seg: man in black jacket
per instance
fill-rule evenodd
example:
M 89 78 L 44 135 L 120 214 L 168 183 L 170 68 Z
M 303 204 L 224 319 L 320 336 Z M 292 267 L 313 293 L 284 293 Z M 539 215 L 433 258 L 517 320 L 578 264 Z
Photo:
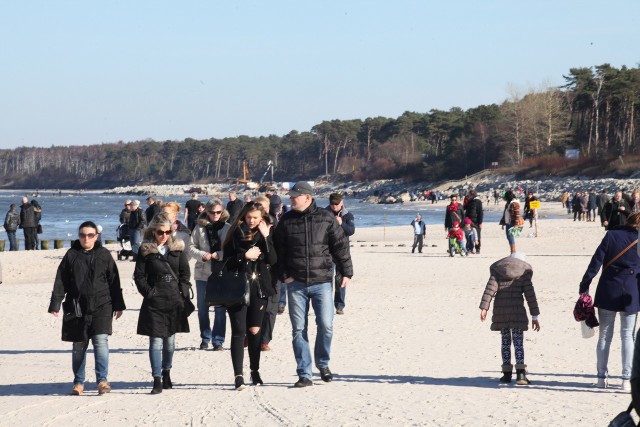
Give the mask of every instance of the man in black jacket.
M 276 269 L 286 286 L 289 302 L 289 314 L 292 325 L 293 347 L 299 380 L 295 383 L 295 387 L 312 386 L 312 359 L 307 334 L 309 304 L 313 306 L 316 319 L 317 329 L 314 357 L 323 381 L 328 382 L 332 381 L 333 377 L 328 365 L 330 358 L 330 349 L 333 333 L 333 313 L 332 282 L 333 276 L 332 259 L 337 270 L 342 276 L 341 288 L 347 286 L 353 274 L 349 243 L 342 228 L 332 213 L 324 209 L 317 207 L 313 199 L 311 186 L 305 182 L 297 182 L 289 193 L 292 210 L 283 215 L 274 233 L 274 243 L 278 257 Z
M 11 203 L 10 210 L 6 213 L 4 224 L 4 228 L 7 234 L 10 245 L 10 251 L 17 251 L 18 249 L 16 242 L 16 231 L 20 225 L 20 216 L 16 210 L 16 205 Z
M 476 253 L 479 254 L 481 247 L 481 233 L 483 218 L 483 208 L 481 200 L 477 196 L 477 192 L 475 189 L 471 189 L 468 194 L 469 198 L 465 206 L 465 216 L 471 219 L 474 228 L 476 229 L 478 237 L 478 242 L 475 246 Z
M 355 233 L 355 223 L 353 214 L 348 211 L 344 206 L 342 195 L 339 193 L 332 193 L 329 198 L 330 203 L 326 209 L 333 214 L 338 222 L 341 226 L 347 239 Z M 342 276 L 339 271 L 336 270 L 334 284 L 335 284 L 334 299 L 334 305 L 336 309 L 336 314 L 343 315 L 344 311 L 346 295 L 346 287 L 342 287 Z
M 236 192 L 232 191 L 229 194 L 229 201 L 227 204 L 226 208 L 229 213 L 229 222 L 232 226 L 236 220 L 238 215 L 244 206 L 244 202 L 237 198 Z
M 29 202 L 27 197 L 23 197 L 22 202 L 20 216 L 20 227 L 23 229 L 25 242 L 25 250 L 36 250 L 37 228 L 37 220 L 34 206 Z
M 143 231 L 146 226 L 146 216 L 144 212 L 140 207 L 140 202 L 137 200 L 133 200 L 131 204 L 131 213 L 129 219 L 129 232 L 133 255 L 132 262 L 136 261 L 141 243 L 143 238 Z
M 152 196 L 149 196 L 146 200 L 148 207 L 145 211 L 146 223 L 149 224 L 155 216 L 156 215 L 161 212 L 161 208 L 156 202 Z

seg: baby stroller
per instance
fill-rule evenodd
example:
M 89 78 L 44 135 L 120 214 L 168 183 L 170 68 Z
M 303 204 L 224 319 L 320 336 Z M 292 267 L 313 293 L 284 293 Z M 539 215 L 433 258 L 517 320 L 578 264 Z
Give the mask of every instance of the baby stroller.
M 461 246 L 457 241 L 456 237 L 452 237 L 448 238 L 448 240 L 449 244 L 448 251 L 450 255 L 450 257 L 454 257 L 456 253 L 461 255 L 462 256 L 468 255 L 467 254 L 467 252 L 463 250 Z
M 130 241 L 129 228 L 128 224 L 124 223 L 119 225 L 117 229 L 117 240 L 120 244 L 122 249 L 117 253 L 117 259 L 120 260 L 124 259 L 127 260 L 129 256 L 133 257 L 133 253 Z

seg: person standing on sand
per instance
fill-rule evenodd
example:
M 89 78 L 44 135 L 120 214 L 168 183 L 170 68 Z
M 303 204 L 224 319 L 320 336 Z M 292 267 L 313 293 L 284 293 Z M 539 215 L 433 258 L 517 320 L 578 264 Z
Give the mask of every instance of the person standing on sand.
M 516 253 L 516 248 L 515 238 L 521 230 L 524 223 L 520 213 L 520 204 L 513 190 L 507 190 L 504 197 L 506 202 L 502 217 L 499 223 L 506 232 L 506 236 L 509 244 L 511 253 Z
M 481 234 L 483 219 L 483 207 L 482 202 L 478 197 L 477 190 L 473 189 L 468 192 L 468 200 L 465 206 L 465 216 L 472 220 L 473 225 L 477 232 L 478 242 L 475 246 L 476 253 L 480 255 L 481 243 Z
M 609 199 L 606 190 L 602 190 L 602 192 L 598 195 L 596 200 L 597 210 L 597 214 L 600 219 L 601 225 L 603 224 L 604 220 L 604 208 L 607 203 Z
M 227 204 L 226 208 L 229 213 L 230 217 L 228 222 L 231 224 L 235 223 L 238 215 L 242 209 L 244 205 L 243 201 L 237 198 L 237 195 L 235 191 L 230 191 L 228 195 L 229 201 Z
M 421 218 L 421 214 L 417 213 L 415 218 L 410 224 L 414 231 L 414 239 L 412 249 L 412 253 L 414 253 L 417 245 L 419 253 L 422 253 L 423 244 L 426 233 L 426 227 L 424 223 Z
M 629 381 L 632 367 L 634 331 L 637 315 L 640 310 L 640 292 L 638 286 L 638 271 L 640 271 L 640 250 L 637 245 L 640 222 L 640 212 L 631 214 L 627 219 L 625 226 L 607 231 L 602 241 L 596 250 L 580 283 L 579 294 L 588 293 L 590 285 L 602 267 L 602 270 L 595 293 L 594 306 L 598 308 L 599 326 L 599 335 L 596 347 L 598 388 L 608 388 L 608 362 L 610 346 L 613 338 L 615 321 L 618 313 L 620 314 L 620 325 L 622 344 L 622 390 L 628 392 L 630 388 Z
M 198 216 L 200 212 L 198 208 L 201 202 L 198 199 L 198 193 L 194 192 L 191 195 L 191 199 L 185 203 L 185 210 L 183 219 L 183 223 L 187 224 L 190 233 L 192 232 L 196 225 Z
M 329 198 L 330 205 L 325 208 L 333 214 L 338 222 L 341 225 L 348 242 L 350 237 L 355 233 L 355 220 L 353 214 L 349 212 L 344 206 L 342 194 L 338 193 L 332 193 Z M 346 295 L 346 287 L 341 287 L 342 277 L 334 266 L 335 274 L 334 283 L 335 287 L 334 298 L 334 305 L 336 310 L 336 314 L 340 315 L 344 314 Z
M 98 227 L 92 222 L 88 221 L 81 224 L 78 230 L 78 238 L 64 256 L 58 268 L 48 310 L 54 317 L 58 317 L 61 305 L 63 309 L 62 340 L 73 343 L 72 365 L 74 376 L 72 395 L 81 395 L 84 391 L 86 354 L 90 339 L 94 349 L 96 381 L 98 385 L 98 395 L 108 393 L 111 389 L 107 376 L 109 359 L 108 336 L 112 334 L 112 318 L 119 319 L 126 308 L 124 301 L 117 267 L 109 251 L 98 242 Z
M 126 200 L 124 204 L 124 208 L 122 209 L 120 214 L 119 216 L 119 220 L 120 224 L 126 224 L 128 225 L 131 212 L 131 205 L 132 201 L 130 200 Z
M 590 189 L 589 194 L 588 192 L 587 221 L 595 222 L 596 220 L 597 199 L 597 194 L 596 194 L 594 189 Z
M 25 250 L 34 250 L 35 248 L 37 237 L 37 221 L 34 206 L 29 202 L 27 197 L 23 197 L 20 214 L 20 223 L 19 227 L 23 229 L 25 244 Z
M 129 233 L 132 250 L 133 253 L 132 262 L 136 261 L 143 236 L 143 231 L 146 226 L 146 217 L 144 211 L 140 207 L 140 202 L 134 199 L 131 203 L 131 210 L 129 220 Z
M 462 224 L 464 217 L 464 210 L 462 205 L 458 201 L 458 194 L 454 194 L 450 196 L 451 201 L 449 205 L 447 205 L 445 212 L 445 218 L 444 223 L 445 231 L 447 231 L 453 226 L 453 222 L 457 221 L 458 223 Z
M 491 327 L 491 331 L 500 331 L 502 338 L 501 352 L 502 356 L 502 376 L 499 382 L 508 383 L 512 381 L 513 364 L 511 362 L 511 344 L 513 343 L 515 353 L 516 385 L 523 385 L 531 384 L 526 375 L 526 367 L 524 355 L 524 345 L 523 332 L 528 330 L 528 319 L 524 305 L 523 295 L 527 302 L 532 319 L 532 328 L 535 332 L 540 330 L 538 318 L 540 313 L 532 281 L 532 266 L 525 261 L 526 257 L 523 253 L 517 252 L 492 264 L 490 268 L 490 277 L 483 294 L 480 305 L 480 319 L 484 322 L 493 299 L 495 298 Z
M 615 194 L 613 199 L 606 204 L 603 210 L 603 216 L 604 218 L 603 225 L 608 231 L 620 225 L 624 225 L 628 216 L 631 212 L 630 206 L 622 196 L 622 192 L 618 191 Z
M 278 263 L 276 269 L 281 279 L 286 285 L 289 303 L 289 313 L 292 326 L 292 341 L 299 380 L 295 383 L 294 387 L 305 387 L 313 385 L 312 378 L 312 361 L 307 330 L 309 322 L 308 318 L 310 305 L 314 310 L 317 329 L 314 357 L 316 365 L 324 382 L 332 382 L 333 376 L 329 368 L 330 350 L 333 334 L 333 301 L 332 282 L 333 276 L 332 261 L 343 277 L 341 287 L 347 287 L 353 274 L 353 269 L 349 245 L 343 230 L 331 213 L 317 206 L 312 196 L 313 190 L 307 182 L 297 182 L 290 191 L 291 210 L 283 215 L 274 232 L 274 245 L 277 251 Z
M 10 251 L 17 251 L 18 249 L 16 241 L 16 232 L 20 224 L 20 216 L 16 209 L 16 205 L 11 203 L 10 208 L 5 217 L 4 224 L 4 228 L 7 234 L 8 239 L 10 244 Z

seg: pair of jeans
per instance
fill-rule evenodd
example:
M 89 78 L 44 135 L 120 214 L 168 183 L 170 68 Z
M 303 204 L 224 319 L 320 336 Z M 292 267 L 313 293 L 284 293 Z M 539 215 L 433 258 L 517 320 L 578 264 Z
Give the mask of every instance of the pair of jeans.
M 334 265 L 335 276 L 334 279 L 335 288 L 334 295 L 334 305 L 336 309 L 344 309 L 345 305 L 346 295 L 346 287 L 341 287 L 343 277 L 341 273 L 336 270 Z
M 16 239 L 16 234 L 15 230 L 13 231 L 7 231 L 7 236 L 9 241 L 10 247 L 9 251 L 17 251 L 18 249 Z
M 316 319 L 317 331 L 314 352 L 315 365 L 319 368 L 327 368 L 330 360 L 330 350 L 333 333 L 333 322 L 334 314 L 333 307 L 332 282 L 327 282 L 309 285 L 295 280 L 287 284 L 287 290 L 289 302 L 289 314 L 292 326 L 292 341 L 294 353 L 297 364 L 297 373 L 299 377 L 312 378 L 312 362 L 308 336 L 308 319 L 309 303 L 313 308 Z
M 226 323 L 226 307 L 214 307 L 214 321 L 212 327 L 211 325 L 209 313 L 209 307 L 205 302 L 206 295 L 207 281 L 200 280 L 196 280 L 197 305 L 200 334 L 202 341 L 206 343 L 213 342 L 213 345 L 222 345 L 225 339 Z
M 96 384 L 107 380 L 109 357 L 108 338 L 108 334 L 98 334 L 91 337 L 91 341 L 93 346 L 95 365 Z M 85 379 L 86 354 L 89 341 L 73 342 L 72 359 L 72 367 L 74 375 L 74 384 L 84 384 Z
M 279 305 L 279 306 L 286 307 L 287 301 L 287 297 L 286 284 L 283 282 L 281 282 Z
M 608 378 L 608 361 L 611 342 L 613 337 L 615 321 L 617 312 L 599 308 L 598 311 L 600 325 L 597 346 L 597 374 L 598 378 Z M 630 379 L 634 349 L 634 332 L 637 314 L 636 312 L 629 313 L 625 312 L 620 312 L 620 333 L 622 341 L 622 379 Z
M 168 337 L 149 337 L 149 355 L 153 377 L 162 377 L 162 370 L 170 370 L 172 367 L 172 361 L 175 348 L 175 334 Z
M 414 253 L 417 245 L 418 249 L 419 253 L 421 253 L 422 252 L 424 235 L 420 234 L 414 234 L 414 240 L 412 248 L 412 253 Z
M 142 240 L 142 230 L 140 229 L 132 229 L 134 230 L 130 230 L 130 241 L 133 254 L 133 259 L 136 260 Z

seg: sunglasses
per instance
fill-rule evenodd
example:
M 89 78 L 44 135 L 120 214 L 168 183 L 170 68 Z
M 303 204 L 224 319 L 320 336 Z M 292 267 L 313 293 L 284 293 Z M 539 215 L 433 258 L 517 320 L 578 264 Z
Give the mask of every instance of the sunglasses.
M 80 238 L 86 238 L 91 239 L 97 236 L 96 235 L 95 233 L 89 233 L 87 234 L 83 233 L 79 233 L 78 236 Z
M 215 215 L 219 215 L 223 212 L 221 211 L 216 211 L 208 210 L 207 213 L 210 214 Z
M 156 230 L 155 233 L 158 236 L 167 235 L 165 236 L 169 236 L 174 232 L 171 230 L 165 230 L 167 231 L 160 230 Z

